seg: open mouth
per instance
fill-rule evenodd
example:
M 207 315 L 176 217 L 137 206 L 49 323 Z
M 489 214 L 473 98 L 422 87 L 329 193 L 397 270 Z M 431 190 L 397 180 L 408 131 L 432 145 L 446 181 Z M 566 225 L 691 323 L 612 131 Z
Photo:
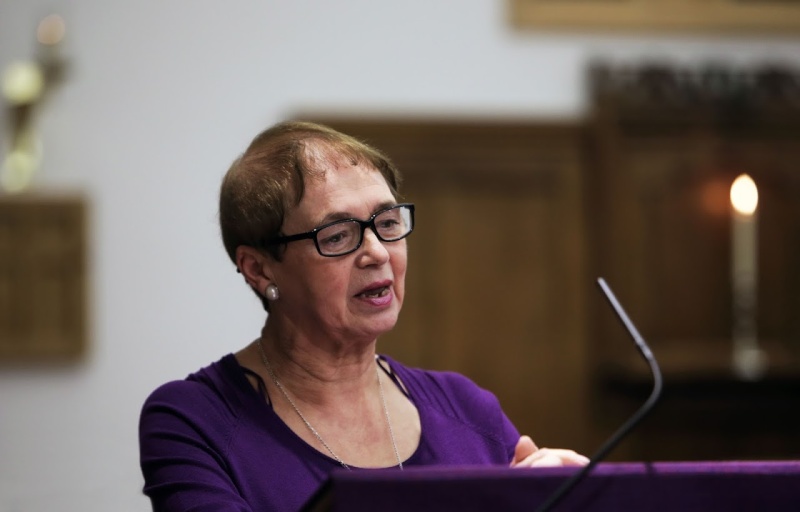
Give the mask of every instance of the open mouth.
M 386 296 L 389 292 L 389 288 L 390 287 L 386 286 L 370 289 L 358 294 L 359 297 L 370 298 L 374 298 Z

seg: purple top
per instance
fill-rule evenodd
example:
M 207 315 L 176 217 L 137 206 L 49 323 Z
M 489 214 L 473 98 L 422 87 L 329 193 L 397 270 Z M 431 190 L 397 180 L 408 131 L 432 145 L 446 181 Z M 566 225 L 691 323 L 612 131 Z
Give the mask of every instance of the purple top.
M 230 354 L 181 381 L 170 382 L 156 389 L 145 402 L 140 419 L 140 459 L 145 482 L 144 491 L 151 499 L 154 511 L 176 512 L 181 511 L 295 511 L 300 509 L 331 472 L 342 468 L 335 460 L 313 448 L 291 431 L 274 412 L 263 395 L 254 390 L 234 356 Z M 404 385 L 419 414 L 421 425 L 419 446 L 410 458 L 402 463 L 406 467 L 422 466 L 509 465 L 520 434 L 502 411 L 495 396 L 461 375 L 450 372 L 435 372 L 406 367 L 388 357 L 380 356 Z

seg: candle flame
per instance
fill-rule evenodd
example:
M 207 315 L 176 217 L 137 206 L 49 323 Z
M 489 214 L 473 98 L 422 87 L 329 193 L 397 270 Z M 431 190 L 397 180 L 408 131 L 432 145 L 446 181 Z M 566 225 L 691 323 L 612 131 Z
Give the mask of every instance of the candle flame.
M 758 204 L 758 191 L 754 182 L 750 176 L 746 174 L 742 174 L 734 180 L 730 190 L 730 195 L 732 206 L 739 214 L 750 215 L 754 214 Z

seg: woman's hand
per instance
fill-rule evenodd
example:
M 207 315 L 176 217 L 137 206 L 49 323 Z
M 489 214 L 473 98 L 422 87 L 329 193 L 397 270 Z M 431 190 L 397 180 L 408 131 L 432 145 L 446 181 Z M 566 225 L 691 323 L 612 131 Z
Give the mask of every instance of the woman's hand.
M 571 450 L 562 449 L 538 448 L 529 436 L 524 435 L 520 437 L 515 449 L 514 457 L 510 465 L 512 467 L 535 467 L 558 466 L 583 466 L 589 463 L 588 458 Z

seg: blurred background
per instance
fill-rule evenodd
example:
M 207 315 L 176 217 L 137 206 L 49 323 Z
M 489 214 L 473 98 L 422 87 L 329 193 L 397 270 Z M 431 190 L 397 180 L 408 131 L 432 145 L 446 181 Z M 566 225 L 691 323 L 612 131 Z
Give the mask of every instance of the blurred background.
M 540 10 L 546 1 L 465 0 L 230 2 L 176 0 L 165 2 L 3 0 L 0 4 L 0 68 L 3 72 L 2 170 L 30 180 L 3 181 L 0 222 L 0 512 L 149 510 L 138 465 L 137 425 L 140 406 L 152 390 L 242 347 L 258 335 L 264 313 L 224 253 L 217 227 L 217 191 L 228 165 L 263 127 L 292 116 L 322 121 L 371 141 L 394 158 L 406 176 L 405 198 L 417 203 L 419 228 L 410 241 L 408 295 L 400 324 L 378 347 L 410 364 L 461 371 L 497 394 L 511 418 L 541 446 L 568 446 L 590 455 L 650 391 L 647 369 L 593 284 L 598 274 L 606 277 L 663 364 L 667 386 L 660 408 L 613 455 L 614 460 L 760 459 L 799 458 L 800 260 L 800 9 L 769 13 L 773 2 L 757 2 L 765 17 L 738 13 L 735 1 L 716 27 L 689 23 L 692 1 L 675 15 L 636 20 L 616 6 L 608 12 Z M 744 172 L 758 184 L 758 211 L 741 216 L 730 209 L 729 185 Z M 40 21 L 52 17 L 41 41 Z

